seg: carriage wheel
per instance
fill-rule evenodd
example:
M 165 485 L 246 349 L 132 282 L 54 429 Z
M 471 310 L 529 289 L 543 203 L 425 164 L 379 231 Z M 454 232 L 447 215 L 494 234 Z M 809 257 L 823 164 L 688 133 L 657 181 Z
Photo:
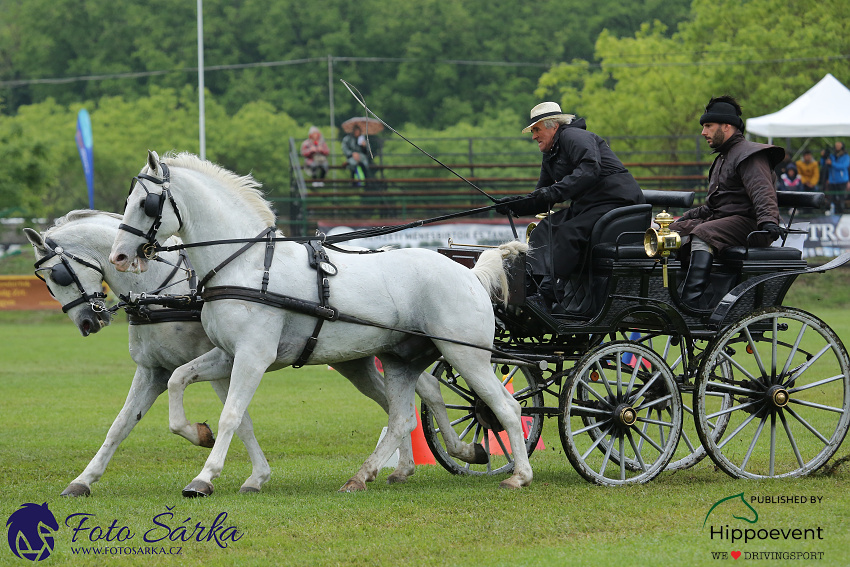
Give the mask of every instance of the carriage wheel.
M 493 413 L 471 389 L 463 378 L 446 361 L 441 361 L 430 371 L 442 385 L 441 391 L 445 402 L 449 419 L 462 442 L 481 444 L 489 456 L 487 464 L 470 464 L 454 457 L 448 453 L 444 439 L 432 412 L 425 404 L 421 403 L 421 415 L 425 438 L 437 462 L 453 474 L 483 475 L 511 473 L 514 463 L 507 435 Z M 522 426 L 526 441 L 527 452 L 530 457 L 540 439 L 544 416 L 527 410 L 543 407 L 543 393 L 537 386 L 543 382 L 541 370 L 533 367 L 504 364 L 494 364 L 493 369 L 502 382 L 513 394 L 522 407 Z
M 684 412 L 683 417 L 683 426 L 679 445 L 670 463 L 665 467 L 665 471 L 675 471 L 687 469 L 695 465 L 704 459 L 707 453 L 700 441 L 694 422 L 694 411 L 692 407 L 692 385 L 695 380 L 696 370 L 691 374 L 679 343 L 686 338 L 664 335 L 653 338 L 649 338 L 642 342 L 651 348 L 665 360 L 673 373 L 681 394 Z M 712 434 L 715 438 L 722 434 L 729 420 L 728 415 L 722 415 L 708 426 L 713 429 Z M 731 398 L 728 394 L 720 393 L 709 394 L 719 399 L 720 409 L 726 409 L 731 406 Z M 702 351 L 709 346 L 706 341 L 698 340 L 695 345 L 695 351 Z
M 648 482 L 663 470 L 672 457 L 678 443 L 682 427 L 682 402 L 673 374 L 662 358 L 647 346 L 627 341 L 614 341 L 597 348 L 583 357 L 574 368 L 561 391 L 559 428 L 562 444 L 570 462 L 583 477 L 592 482 L 605 485 L 618 485 Z
M 783 307 L 771 307 L 747 316 L 722 333 L 707 353 L 698 373 L 694 394 L 695 422 L 701 440 L 714 462 L 730 476 L 741 478 L 795 477 L 805 475 L 819 468 L 834 455 L 846 434 L 850 420 L 850 363 L 847 352 L 837 335 L 821 320 L 805 311 Z M 721 436 L 710 435 L 712 421 L 727 415 L 730 422 Z M 718 393 L 731 396 L 731 406 L 723 409 L 718 403 Z

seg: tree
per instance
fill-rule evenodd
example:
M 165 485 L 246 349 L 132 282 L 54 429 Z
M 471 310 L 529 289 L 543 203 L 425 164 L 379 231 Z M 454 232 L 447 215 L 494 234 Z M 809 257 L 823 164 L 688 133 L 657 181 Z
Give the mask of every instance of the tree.
M 540 97 L 555 96 L 567 107 L 588 118 L 588 125 L 601 134 L 611 136 L 681 136 L 699 133 L 698 119 L 711 95 L 732 94 L 741 102 L 746 118 L 773 112 L 788 104 L 829 72 L 846 83 L 850 78 L 850 37 L 843 31 L 850 18 L 850 4 L 839 0 L 791 0 L 754 0 L 742 4 L 734 0 L 694 0 L 691 21 L 681 23 L 676 33 L 669 37 L 661 23 L 645 24 L 632 38 L 617 38 L 603 31 L 596 43 L 597 67 L 581 62 L 557 65 L 541 77 L 537 93 Z M 671 158 L 681 154 L 680 142 L 670 139 L 668 149 Z M 658 140 L 635 142 L 634 146 L 657 144 Z

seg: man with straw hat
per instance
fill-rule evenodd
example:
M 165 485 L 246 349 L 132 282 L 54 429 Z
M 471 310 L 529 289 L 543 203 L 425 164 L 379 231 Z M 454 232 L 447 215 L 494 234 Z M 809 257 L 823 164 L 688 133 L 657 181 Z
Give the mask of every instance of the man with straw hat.
M 549 312 L 558 301 L 554 278 L 565 279 L 583 266 L 588 241 L 595 222 L 607 212 L 615 208 L 645 202 L 643 194 L 636 181 L 602 138 L 586 129 L 585 120 L 562 112 L 560 105 L 554 102 L 544 102 L 535 106 L 530 112 L 531 122 L 522 132 L 530 132 L 543 155 L 540 176 L 535 190 L 528 195 L 507 197 L 499 200 L 498 213 L 525 216 L 548 211 L 555 204 L 570 200 L 570 206 L 553 213 L 539 224 L 532 234 L 530 245 L 529 262 L 535 272 L 544 276 L 539 284 L 537 293 L 527 299 Z M 548 241 L 551 233 L 551 248 Z

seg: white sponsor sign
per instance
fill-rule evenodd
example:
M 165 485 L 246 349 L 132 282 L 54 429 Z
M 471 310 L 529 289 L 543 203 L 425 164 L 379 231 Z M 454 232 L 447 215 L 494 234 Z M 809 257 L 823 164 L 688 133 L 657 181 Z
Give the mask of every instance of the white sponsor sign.
M 450 237 L 455 244 L 472 244 L 497 245 L 514 239 L 510 226 L 506 221 L 498 224 L 470 223 L 443 224 L 410 228 L 397 232 L 376 237 L 355 239 L 345 243 L 354 246 L 360 246 L 372 249 L 390 245 L 405 248 L 411 247 L 435 249 L 447 246 Z M 320 223 L 318 229 L 330 236 L 360 230 L 345 226 L 333 226 L 328 224 Z M 526 224 L 517 224 L 517 230 L 521 240 L 525 239 Z

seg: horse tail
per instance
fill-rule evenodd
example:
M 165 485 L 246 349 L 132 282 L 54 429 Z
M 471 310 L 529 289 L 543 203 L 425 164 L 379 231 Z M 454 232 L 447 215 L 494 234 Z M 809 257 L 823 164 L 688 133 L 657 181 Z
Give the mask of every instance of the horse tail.
M 515 261 L 519 255 L 528 252 L 528 244 L 517 241 L 511 241 L 501 245 L 497 248 L 488 249 L 480 255 L 472 271 L 492 297 L 498 297 L 506 306 L 509 292 L 505 263 Z

